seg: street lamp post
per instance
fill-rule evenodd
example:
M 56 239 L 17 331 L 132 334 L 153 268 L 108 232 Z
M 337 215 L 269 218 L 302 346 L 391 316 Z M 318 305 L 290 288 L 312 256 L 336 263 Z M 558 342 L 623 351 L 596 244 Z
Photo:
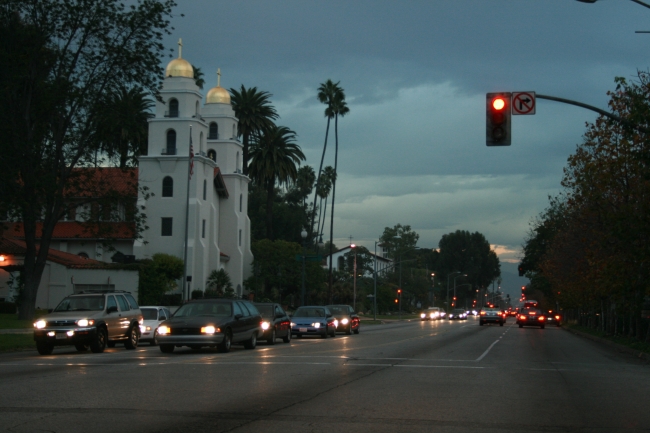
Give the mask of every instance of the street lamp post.
M 447 282 L 447 292 L 446 297 L 447 311 L 449 308 L 449 301 L 450 283 L 450 277 L 456 274 L 460 274 L 462 272 L 458 271 L 454 271 L 448 275 Z
M 375 240 L 374 243 L 374 287 L 373 306 L 374 316 L 373 318 L 375 322 L 377 319 L 377 245 L 379 241 Z
M 307 237 L 307 232 L 304 228 L 301 233 L 303 247 L 302 250 L 302 273 L 301 296 L 301 306 L 305 306 L 305 291 L 306 293 L 305 284 L 305 241 Z M 331 256 L 330 259 L 331 261 Z
M 466 274 L 462 274 L 455 277 L 454 278 L 454 284 L 453 299 L 454 303 L 453 301 L 452 305 L 455 306 L 456 296 L 456 279 L 459 277 L 465 277 L 468 275 Z
M 354 251 L 354 255 L 353 274 L 353 308 L 356 313 L 356 290 L 357 258 L 357 252 L 356 245 L 352 243 L 351 247 Z

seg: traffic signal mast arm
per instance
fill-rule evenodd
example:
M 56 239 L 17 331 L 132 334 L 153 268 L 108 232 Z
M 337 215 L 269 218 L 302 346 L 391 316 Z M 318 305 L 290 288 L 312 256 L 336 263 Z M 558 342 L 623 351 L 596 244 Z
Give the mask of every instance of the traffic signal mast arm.
M 539 99 L 543 99 L 555 101 L 577 106 L 591 110 L 609 118 L 621 124 L 632 128 L 645 133 L 649 133 L 650 130 L 640 126 L 631 123 L 613 114 L 606 111 L 593 106 L 576 101 L 571 100 L 563 98 L 555 97 L 546 95 L 536 94 L 535 97 Z

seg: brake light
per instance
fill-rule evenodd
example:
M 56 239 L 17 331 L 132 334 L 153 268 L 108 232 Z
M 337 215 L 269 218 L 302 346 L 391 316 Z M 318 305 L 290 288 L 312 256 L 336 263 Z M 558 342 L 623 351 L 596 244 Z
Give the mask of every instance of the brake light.
M 541 315 L 538 319 L 538 320 L 543 321 L 544 321 L 544 317 L 542 316 Z
M 560 320 L 560 316 L 558 315 L 556 315 L 555 318 L 556 320 Z
M 518 317 L 520 318 L 518 319 L 522 320 L 526 320 L 526 316 L 524 315 L 522 315 Z
M 532 311 L 528 313 L 530 314 L 528 315 L 534 315 L 537 313 L 533 311 Z

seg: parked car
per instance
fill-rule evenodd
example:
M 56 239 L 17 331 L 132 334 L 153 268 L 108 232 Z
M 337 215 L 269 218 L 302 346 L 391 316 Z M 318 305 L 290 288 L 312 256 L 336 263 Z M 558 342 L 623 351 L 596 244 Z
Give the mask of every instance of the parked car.
M 262 318 L 256 307 L 250 301 L 229 299 L 201 299 L 191 301 L 181 306 L 170 319 L 163 322 L 158 328 L 158 339 L 160 350 L 164 353 L 172 353 L 175 347 L 186 346 L 196 350 L 206 346 L 215 347 L 221 352 L 229 352 L 232 344 L 243 344 L 246 349 L 255 349 L 258 339 L 262 334 Z
M 524 326 L 538 326 L 542 329 L 544 329 L 546 321 L 546 317 L 539 309 L 533 308 L 524 308 L 517 317 L 517 321 L 516 322 L 519 326 L 520 329 Z
M 448 320 L 466 320 L 467 318 L 467 314 L 465 310 L 461 309 L 454 309 L 448 316 Z
M 136 300 L 130 293 L 122 291 L 107 291 L 75 294 L 65 297 L 50 314 L 44 316 L 34 323 L 34 338 L 37 350 L 42 356 L 51 354 L 55 346 L 72 345 L 79 351 L 90 350 L 95 353 L 100 353 L 104 351 L 106 346 L 114 347 L 117 342 L 123 342 L 126 348 L 131 350 L 137 347 L 140 336 L 140 326 L 143 322 L 143 317 Z
M 336 329 L 337 332 L 344 332 L 348 335 L 353 334 L 351 333 L 359 334 L 360 328 L 360 318 L 354 310 L 352 306 L 348 305 L 328 305 L 327 307 L 331 312 L 334 318 L 338 321 L 338 325 Z
M 287 314 L 279 304 L 275 303 L 254 303 L 254 304 L 262 316 L 262 334 L 260 338 L 266 340 L 268 344 L 274 345 L 276 338 L 282 338 L 284 343 L 290 343 L 291 339 L 291 321 Z
M 336 336 L 336 329 L 338 324 L 336 319 L 327 307 L 319 306 L 302 306 L 297 309 L 292 316 L 291 320 L 292 334 L 299 338 L 305 335 L 318 335 L 324 338 Z
M 548 314 L 545 314 L 547 324 L 553 324 L 557 326 L 558 328 L 561 324 L 561 320 L 562 318 L 560 314 L 552 310 L 548 310 Z
M 141 330 L 141 335 L 140 342 L 147 342 L 151 345 L 154 346 L 158 344 L 157 339 L 157 328 L 161 322 L 170 318 L 171 314 L 170 310 L 166 307 L 160 306 L 141 306 L 140 309 L 143 316 L 143 323 L 140 328 Z
M 420 316 L 422 321 L 429 320 L 436 320 L 441 318 L 445 316 L 439 307 L 430 307 L 421 312 Z
M 501 326 L 503 326 L 505 322 L 505 319 L 501 310 L 498 308 L 485 307 L 480 311 L 479 316 L 479 325 L 482 326 L 487 323 L 497 323 Z

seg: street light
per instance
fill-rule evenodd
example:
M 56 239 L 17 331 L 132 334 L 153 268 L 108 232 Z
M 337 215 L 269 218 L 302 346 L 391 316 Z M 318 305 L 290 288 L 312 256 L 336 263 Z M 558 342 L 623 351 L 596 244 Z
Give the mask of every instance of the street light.
M 453 291 L 454 301 L 457 299 L 456 298 L 456 279 L 459 277 L 465 277 L 468 275 L 466 274 L 461 274 L 463 275 L 459 275 L 455 277 L 454 278 L 454 293 Z M 454 303 L 454 307 L 455 305 L 455 301 Z
M 302 273 L 301 296 L 301 306 L 305 306 L 305 290 L 306 292 L 305 285 L 305 243 L 307 236 L 307 232 L 304 228 L 301 233 L 302 241 Z
M 356 313 L 356 285 L 357 263 L 357 252 L 356 245 L 352 243 L 350 247 L 354 250 L 354 258 L 353 273 L 354 271 L 353 280 L 353 308 Z

